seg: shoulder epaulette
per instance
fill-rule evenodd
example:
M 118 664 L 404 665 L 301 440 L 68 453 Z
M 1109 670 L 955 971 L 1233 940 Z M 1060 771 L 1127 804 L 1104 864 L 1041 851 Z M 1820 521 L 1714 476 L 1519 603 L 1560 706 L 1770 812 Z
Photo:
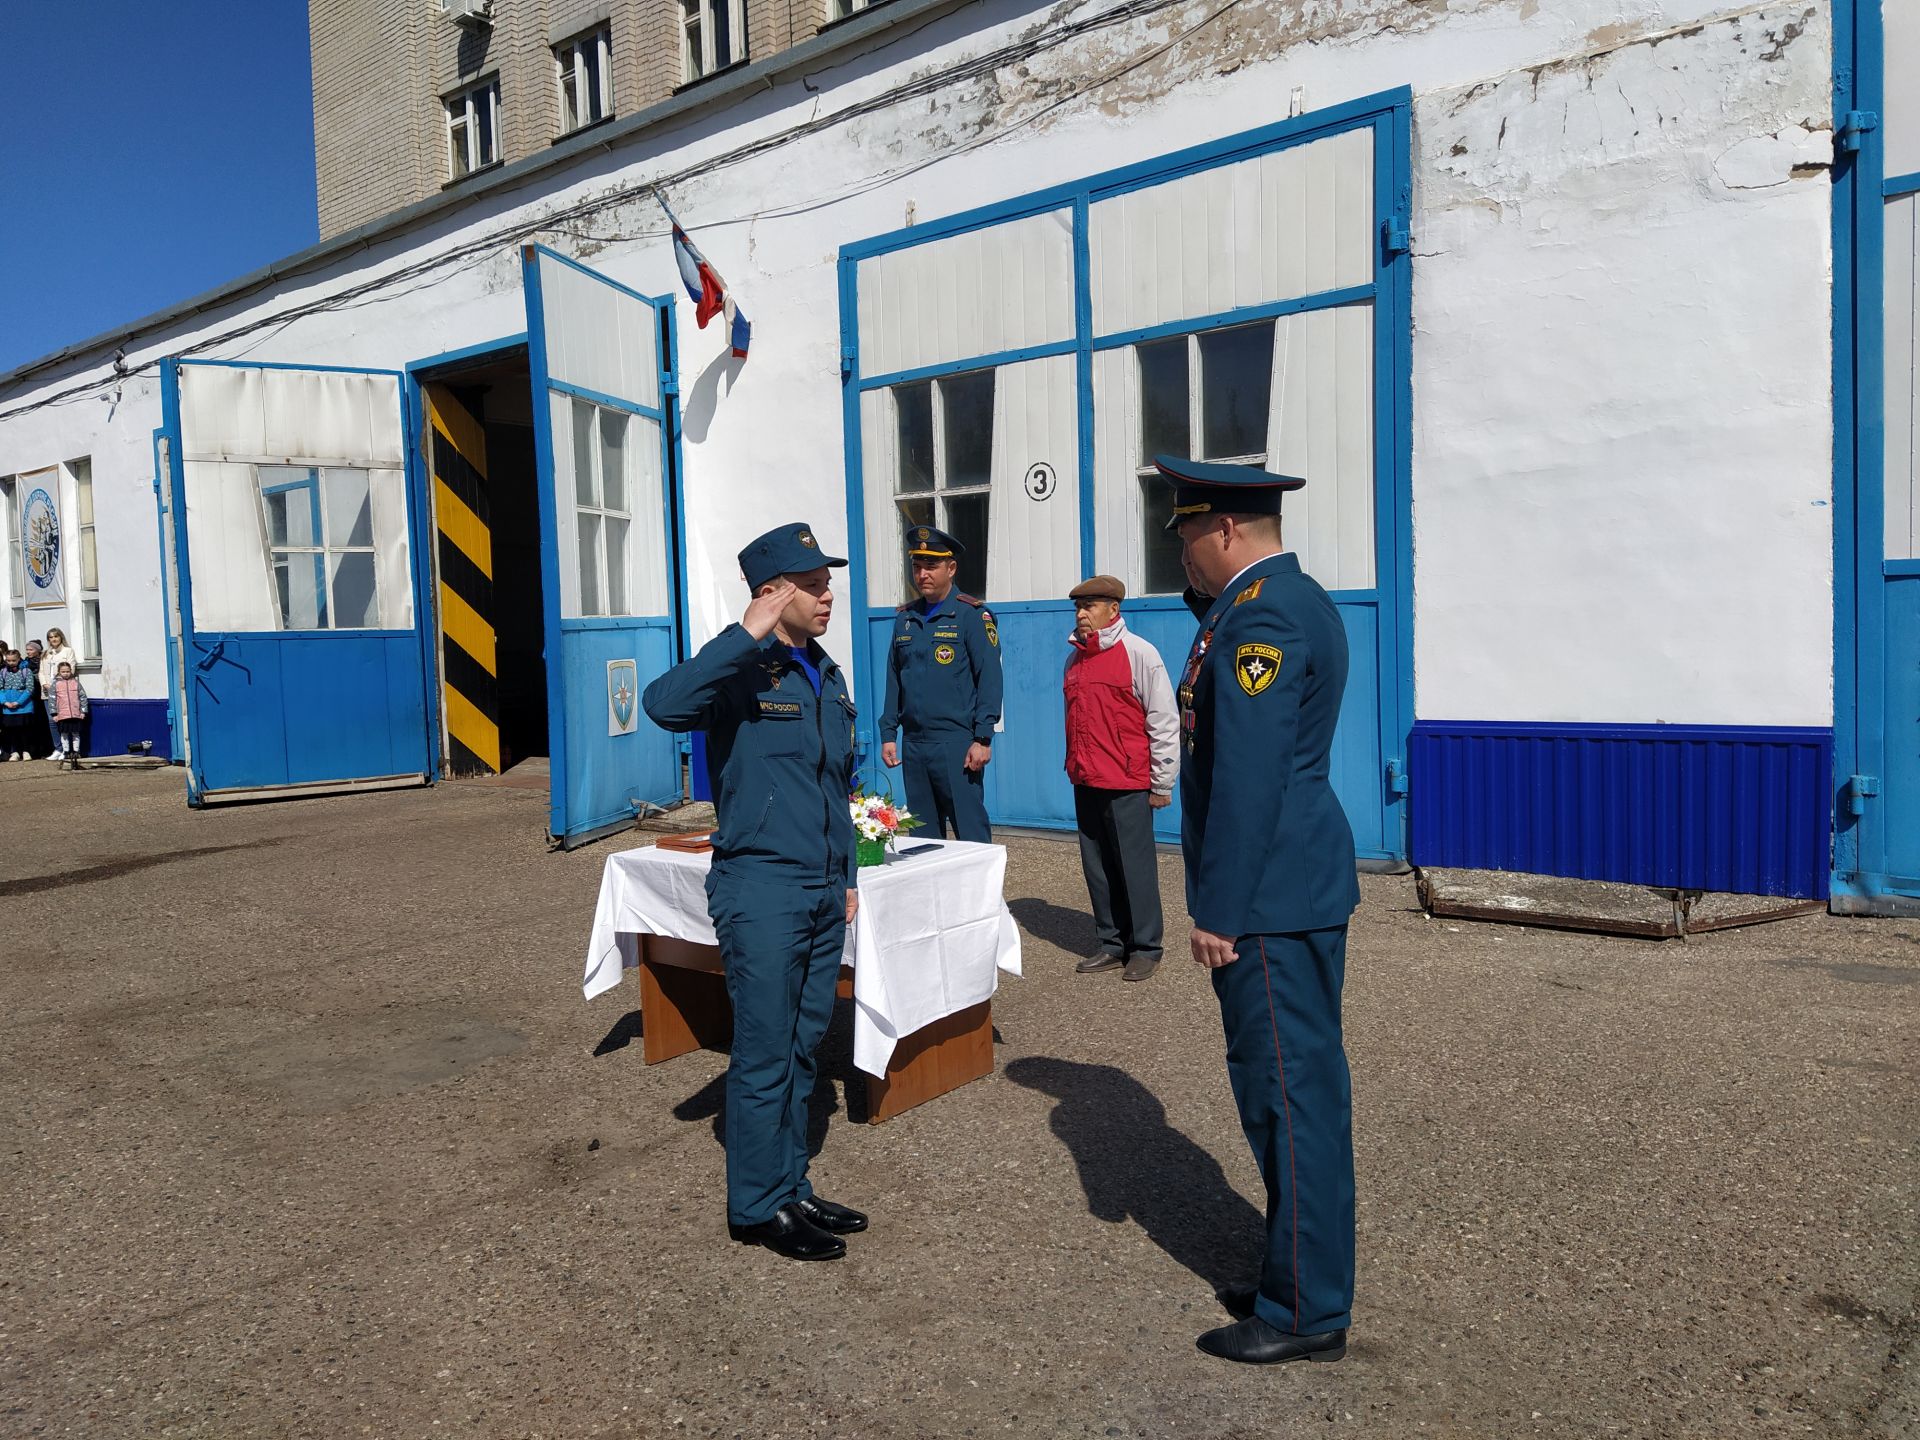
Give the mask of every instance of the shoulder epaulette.
M 963 593 L 957 593 L 957 598 L 963 602 L 977 608 L 984 608 L 984 602 L 979 598 Z

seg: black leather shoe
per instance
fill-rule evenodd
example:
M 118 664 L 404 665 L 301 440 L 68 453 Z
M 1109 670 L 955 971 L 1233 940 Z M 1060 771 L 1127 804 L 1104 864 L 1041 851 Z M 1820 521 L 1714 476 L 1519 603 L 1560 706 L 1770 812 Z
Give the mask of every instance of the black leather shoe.
M 797 1202 L 797 1208 L 804 1217 L 817 1227 L 834 1235 L 844 1235 L 866 1230 L 869 1224 L 868 1217 L 861 1212 L 832 1202 L 815 1195 Z
M 1126 962 L 1123 956 L 1103 953 L 1097 953 L 1079 962 L 1075 967 L 1076 973 L 1085 974 L 1096 973 L 1120 967 Z
M 1196 1341 L 1197 1347 L 1206 1353 L 1240 1363 L 1253 1364 L 1272 1364 L 1304 1359 L 1322 1362 L 1334 1362 L 1343 1358 L 1347 1348 L 1347 1332 L 1345 1328 L 1316 1335 L 1298 1335 L 1278 1330 L 1256 1316 L 1203 1333 Z
M 1254 1316 L 1258 1291 L 1256 1286 L 1240 1287 L 1220 1287 L 1215 1293 L 1218 1303 L 1230 1314 L 1240 1320 Z
M 1160 957 L 1140 954 L 1134 954 L 1126 961 L 1122 979 L 1131 982 L 1143 981 L 1151 977 L 1160 964 Z
M 797 1204 L 782 1205 L 769 1220 L 748 1226 L 730 1225 L 730 1233 L 736 1241 L 763 1246 L 786 1258 L 804 1261 L 822 1261 L 843 1257 L 847 1249 L 843 1241 L 821 1229 L 804 1216 Z

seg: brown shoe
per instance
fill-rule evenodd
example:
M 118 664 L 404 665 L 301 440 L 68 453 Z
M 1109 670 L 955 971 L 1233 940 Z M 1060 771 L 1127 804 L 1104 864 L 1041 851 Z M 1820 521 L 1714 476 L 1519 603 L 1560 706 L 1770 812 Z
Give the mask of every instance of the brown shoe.
M 1141 954 L 1135 954 L 1127 959 L 1122 978 L 1131 982 L 1144 981 L 1152 976 L 1160 963 L 1160 957 Z
M 1124 957 L 1103 952 L 1099 952 L 1080 961 L 1075 968 L 1076 973 L 1085 974 L 1101 972 L 1122 966 L 1125 962 Z

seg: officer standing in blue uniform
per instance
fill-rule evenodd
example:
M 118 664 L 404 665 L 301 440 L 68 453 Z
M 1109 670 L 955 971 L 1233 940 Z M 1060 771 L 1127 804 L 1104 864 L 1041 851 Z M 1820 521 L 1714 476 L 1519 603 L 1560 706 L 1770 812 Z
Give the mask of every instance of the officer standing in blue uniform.
M 997 622 L 979 599 L 955 591 L 954 581 L 963 547 L 950 535 L 934 527 L 915 525 L 905 531 L 914 585 L 921 598 L 897 610 L 888 654 L 883 713 L 880 723 L 882 761 L 890 768 L 902 764 L 895 733 L 904 728 L 906 743 L 904 782 L 906 807 L 937 839 L 950 827 L 955 839 L 989 843 L 991 831 L 984 799 L 984 774 L 1004 699 Z
M 653 681 L 642 695 L 645 712 L 664 729 L 706 731 L 708 773 L 718 821 L 706 890 L 734 1013 L 734 1036 L 726 1083 L 725 1140 L 728 1220 L 734 1238 L 798 1260 L 829 1260 L 845 1254 L 843 1235 L 867 1228 L 865 1215 L 815 1195 L 808 1181 L 807 1112 L 816 1073 L 815 1052 L 830 1021 L 845 932 L 858 905 L 852 866 L 855 838 L 849 810 L 855 713 L 844 674 L 818 643 L 831 615 L 830 569 L 848 562 L 824 555 L 808 525 L 790 524 L 764 534 L 739 553 L 740 565 L 753 597 L 741 621 L 723 630 L 693 657 Z
M 1243 1128 L 1262 1172 L 1267 1194 L 1265 1262 L 1256 1287 L 1220 1292 L 1221 1303 L 1241 1320 L 1199 1336 L 1205 1352 L 1247 1364 L 1343 1358 L 1354 1284 L 1354 1199 L 1350 1077 L 1340 1027 L 1347 924 L 1359 898 L 1351 830 L 1329 780 L 1330 754 L 1349 663 L 1344 625 L 1330 597 L 1280 545 L 1280 496 L 1306 482 L 1250 467 L 1156 457 L 1155 464 L 1176 490 L 1169 530 L 1177 531 L 1199 628 L 1180 678 L 1182 839 L 1193 959 L 1209 969 L 1222 1014 L 1230 1081 Z

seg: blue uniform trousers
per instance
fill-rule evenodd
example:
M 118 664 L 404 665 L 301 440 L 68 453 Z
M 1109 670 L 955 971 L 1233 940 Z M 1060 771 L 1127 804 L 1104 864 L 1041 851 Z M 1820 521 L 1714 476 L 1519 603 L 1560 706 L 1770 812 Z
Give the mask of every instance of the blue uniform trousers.
M 815 1054 L 831 1019 L 845 933 L 846 890 L 840 886 L 745 881 L 710 871 L 707 891 L 734 1014 L 732 1053 L 726 1079 L 725 1143 L 729 1223 L 749 1226 L 769 1219 L 781 1206 L 809 1197 L 807 1129 L 808 1105 L 817 1073 Z
M 967 772 L 963 762 L 973 737 L 962 732 L 919 732 L 904 736 L 902 764 L 906 806 L 911 813 L 926 822 L 926 838 L 944 838 L 948 832 L 959 841 L 991 843 L 991 830 L 984 799 L 984 770 Z
M 1305 933 L 1241 936 L 1235 962 L 1210 972 L 1223 1017 L 1230 1081 L 1242 1124 L 1266 1185 L 1267 1244 L 1255 1310 L 1270 1325 L 1293 1334 L 1318 1334 L 1348 1326 L 1354 1286 L 1355 1206 L 1350 1077 L 1341 1034 L 1341 1003 L 1347 931 L 1345 925 Z

